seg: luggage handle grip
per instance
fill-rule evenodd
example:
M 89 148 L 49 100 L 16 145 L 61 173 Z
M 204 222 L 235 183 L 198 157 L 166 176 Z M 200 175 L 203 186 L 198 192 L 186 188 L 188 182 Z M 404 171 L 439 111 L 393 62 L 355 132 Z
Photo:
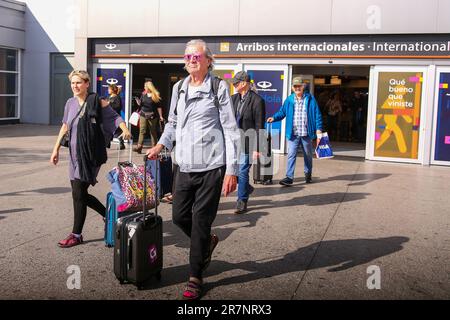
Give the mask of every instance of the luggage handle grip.
M 128 239 L 128 257 L 127 266 L 127 270 L 130 270 L 132 267 L 133 266 L 132 261 L 132 253 L 133 249 L 132 244 L 133 244 L 132 239 Z

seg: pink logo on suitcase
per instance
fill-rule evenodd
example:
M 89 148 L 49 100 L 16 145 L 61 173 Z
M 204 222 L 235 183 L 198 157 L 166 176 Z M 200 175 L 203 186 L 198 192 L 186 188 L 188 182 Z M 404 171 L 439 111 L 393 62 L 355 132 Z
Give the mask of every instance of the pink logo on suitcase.
M 151 245 L 148 250 L 150 263 L 151 264 L 155 263 L 157 259 L 157 249 L 155 245 Z

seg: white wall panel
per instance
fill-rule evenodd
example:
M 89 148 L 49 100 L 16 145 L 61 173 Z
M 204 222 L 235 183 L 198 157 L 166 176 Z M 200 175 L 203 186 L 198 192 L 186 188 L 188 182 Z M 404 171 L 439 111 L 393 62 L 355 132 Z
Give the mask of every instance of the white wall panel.
M 272 1 L 248 0 L 240 0 L 239 28 L 239 35 L 272 35 L 307 34 L 329 34 L 331 29 L 330 19 L 332 4 L 332 0 L 317 0 L 313 1 L 307 0 L 284 0 Z
M 195 37 L 221 35 L 237 35 L 239 28 L 239 0 L 201 0 L 191 1 L 169 0 L 160 1 L 160 13 L 159 36 L 190 36 Z M 257 17 L 253 15 L 252 19 Z
M 377 34 L 394 33 L 431 33 L 436 32 L 436 22 L 438 6 L 438 0 L 417 1 L 405 0 L 360 0 L 356 1 L 352 0 L 334 0 L 333 3 L 331 34 Z M 450 15 L 449 11 L 446 18 Z
M 104 1 L 88 1 L 87 11 L 88 21 L 88 37 L 149 37 L 158 35 L 158 9 L 160 1 L 156 0 L 134 1 L 112 0 Z M 192 5 L 192 2 L 187 2 L 187 4 Z M 161 1 L 162 4 L 167 1 Z
M 437 21 L 437 28 L 436 32 L 443 33 L 450 33 L 450 1 L 448 0 L 439 0 L 438 4 Z

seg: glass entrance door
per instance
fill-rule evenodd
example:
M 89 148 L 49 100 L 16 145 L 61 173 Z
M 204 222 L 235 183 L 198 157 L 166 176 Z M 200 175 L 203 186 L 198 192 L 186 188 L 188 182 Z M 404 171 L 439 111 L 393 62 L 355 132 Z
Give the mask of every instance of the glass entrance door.
M 128 125 L 128 119 L 131 114 L 130 101 L 130 90 L 131 86 L 130 79 L 130 66 L 127 64 L 94 64 L 94 71 L 93 78 L 95 79 L 93 82 L 93 90 L 101 96 L 108 97 L 108 86 L 111 84 L 116 84 L 120 89 L 120 97 L 122 100 L 122 104 L 123 108 L 121 114 L 122 117 Z
M 418 66 L 404 67 L 376 67 L 371 68 L 369 99 L 369 110 L 367 148 L 366 153 L 371 160 L 395 161 L 402 162 L 421 163 L 423 156 L 424 135 L 421 127 L 425 125 L 424 120 L 425 110 L 424 106 L 427 78 L 427 68 Z
M 266 112 L 266 119 L 273 116 L 280 108 L 287 97 L 288 75 L 288 65 L 255 65 L 247 64 L 243 66 L 247 72 L 255 85 L 259 95 L 265 100 Z M 272 143 L 272 149 L 273 153 L 284 153 L 285 149 L 285 119 L 280 122 L 274 122 L 271 129 Z

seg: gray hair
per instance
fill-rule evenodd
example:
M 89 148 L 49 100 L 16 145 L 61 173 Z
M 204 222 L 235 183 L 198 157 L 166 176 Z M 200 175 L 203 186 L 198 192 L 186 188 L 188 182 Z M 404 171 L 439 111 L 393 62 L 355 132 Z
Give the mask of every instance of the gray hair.
M 211 62 L 208 68 L 209 71 L 212 71 L 214 68 L 214 64 L 215 60 L 211 51 L 207 45 L 206 42 L 200 39 L 193 39 L 186 43 L 186 48 L 191 47 L 202 46 L 204 49 L 205 54 L 207 58 L 211 60 Z

